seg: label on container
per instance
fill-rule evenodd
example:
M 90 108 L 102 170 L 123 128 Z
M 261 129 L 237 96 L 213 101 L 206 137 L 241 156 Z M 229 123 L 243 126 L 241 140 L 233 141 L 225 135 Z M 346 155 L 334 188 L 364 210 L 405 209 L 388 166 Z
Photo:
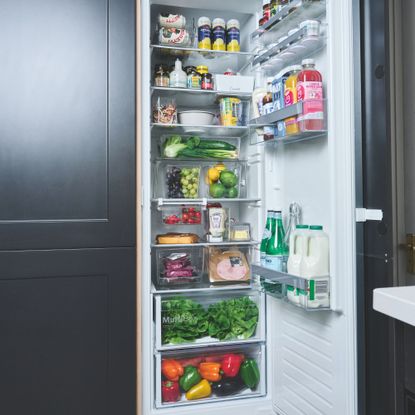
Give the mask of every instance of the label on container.
M 213 29 L 212 34 L 212 43 L 213 41 L 212 48 L 214 50 L 218 50 L 225 51 L 226 49 L 226 33 L 225 28 L 220 26 L 217 26 Z
M 329 280 L 318 280 L 310 279 L 308 285 L 308 290 L 298 289 L 300 300 L 301 305 L 305 307 L 314 308 L 325 307 L 329 307 L 330 303 L 329 296 Z
M 262 114 L 264 115 L 272 113 L 274 110 L 274 104 L 271 102 L 264 105 L 263 104 L 262 110 Z M 264 135 L 268 137 L 268 139 L 272 138 L 274 135 L 274 127 L 270 126 L 266 126 L 263 128 L 264 134 Z
M 286 268 L 287 258 L 287 256 L 283 255 L 266 255 L 266 267 L 272 269 L 276 271 L 285 272 Z
M 303 113 L 297 118 L 300 120 L 313 119 L 324 120 L 323 93 L 323 87 L 322 82 L 318 81 L 299 81 L 297 84 L 297 93 L 298 101 L 306 101 L 303 105 Z
M 192 89 L 200 89 L 201 87 L 201 79 L 200 75 L 193 75 L 191 74 L 187 76 L 187 88 Z
M 211 31 L 210 26 L 206 25 L 198 28 L 198 48 L 201 49 L 211 49 Z

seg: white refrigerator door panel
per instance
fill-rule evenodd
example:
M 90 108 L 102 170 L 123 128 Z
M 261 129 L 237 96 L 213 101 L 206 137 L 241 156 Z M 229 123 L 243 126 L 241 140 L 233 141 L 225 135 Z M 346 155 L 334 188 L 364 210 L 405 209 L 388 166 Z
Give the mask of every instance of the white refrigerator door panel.
M 272 327 L 272 346 L 267 352 L 273 356 L 273 376 L 272 395 L 274 412 L 283 415 L 357 415 L 356 397 L 355 298 L 355 266 L 354 137 L 352 0 L 339 1 L 329 0 L 327 4 L 328 38 L 327 59 L 321 63 L 328 101 L 328 142 L 312 143 L 303 147 L 302 155 L 299 148 L 285 150 L 276 164 L 280 179 L 277 187 L 282 189 L 279 194 L 266 200 L 266 206 L 276 202 L 286 208 L 292 199 L 304 203 L 305 223 L 311 220 L 321 222 L 330 235 L 331 306 L 334 311 L 306 312 L 290 304 L 272 299 L 268 301 L 268 322 Z M 319 163 L 312 169 L 313 158 Z

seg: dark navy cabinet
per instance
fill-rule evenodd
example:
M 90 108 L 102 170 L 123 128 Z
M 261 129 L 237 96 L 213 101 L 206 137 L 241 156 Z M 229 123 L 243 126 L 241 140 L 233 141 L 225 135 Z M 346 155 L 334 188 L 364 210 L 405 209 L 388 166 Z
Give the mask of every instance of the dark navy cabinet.
M 0 324 L 0 415 L 131 415 L 135 414 L 136 341 L 135 222 L 135 0 L 2 0 L 0 10 Z

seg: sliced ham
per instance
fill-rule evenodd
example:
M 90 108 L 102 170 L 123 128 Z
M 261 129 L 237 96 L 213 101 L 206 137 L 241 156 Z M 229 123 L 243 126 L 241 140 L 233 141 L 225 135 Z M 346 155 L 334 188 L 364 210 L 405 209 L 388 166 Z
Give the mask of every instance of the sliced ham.
M 246 276 L 247 272 L 247 268 L 243 264 L 237 265 L 232 264 L 230 259 L 228 258 L 221 261 L 217 263 L 217 272 L 220 277 L 226 280 L 241 280 Z

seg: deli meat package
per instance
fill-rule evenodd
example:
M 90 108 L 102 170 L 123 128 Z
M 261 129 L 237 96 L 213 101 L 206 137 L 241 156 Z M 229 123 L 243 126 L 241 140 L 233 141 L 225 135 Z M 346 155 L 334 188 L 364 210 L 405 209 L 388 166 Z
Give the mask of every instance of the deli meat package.
M 250 269 L 246 254 L 235 248 L 229 248 L 225 250 L 216 248 L 209 248 L 209 278 L 210 282 L 229 282 L 233 283 L 238 282 L 245 282 L 250 280 Z

